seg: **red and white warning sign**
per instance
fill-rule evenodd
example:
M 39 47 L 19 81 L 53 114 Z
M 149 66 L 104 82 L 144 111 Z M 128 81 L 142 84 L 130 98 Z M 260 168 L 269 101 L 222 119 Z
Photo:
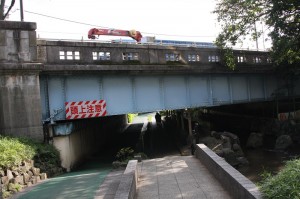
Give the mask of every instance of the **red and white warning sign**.
M 105 100 L 91 100 L 93 101 L 89 101 L 69 102 L 65 102 L 66 115 L 66 119 L 77 119 L 88 118 L 105 116 L 107 114 L 106 109 L 106 104 Z

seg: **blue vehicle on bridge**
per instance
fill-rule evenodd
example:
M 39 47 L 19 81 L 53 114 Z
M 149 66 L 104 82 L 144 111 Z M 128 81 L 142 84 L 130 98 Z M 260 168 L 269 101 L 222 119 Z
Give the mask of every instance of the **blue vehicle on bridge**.
M 203 48 L 201 47 L 210 48 L 217 48 L 215 44 L 212 42 L 200 42 L 190 41 L 172 40 L 166 40 L 156 39 L 153 37 L 145 37 L 141 40 L 140 44 L 149 44 L 169 46 L 175 46 L 192 47 L 196 47 Z M 111 43 L 123 43 L 134 44 L 138 43 L 134 40 L 130 39 L 124 39 L 126 40 L 120 39 L 114 39 L 116 40 L 111 40 Z

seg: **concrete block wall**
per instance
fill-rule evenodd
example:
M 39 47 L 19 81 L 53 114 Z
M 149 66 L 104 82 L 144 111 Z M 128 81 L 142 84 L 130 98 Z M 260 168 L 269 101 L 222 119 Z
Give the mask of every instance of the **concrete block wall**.
M 137 183 L 137 179 L 138 175 L 137 170 L 137 160 L 130 160 L 128 163 L 126 168 L 120 180 L 120 183 L 115 195 L 114 199 L 133 199 L 135 198 Z
M 207 147 L 203 144 L 198 144 L 196 148 L 196 156 L 209 170 L 229 193 L 233 198 L 238 199 L 261 199 L 262 197 L 260 192 L 254 183 L 253 183 L 239 172 L 230 165 L 222 158 L 220 157 Z

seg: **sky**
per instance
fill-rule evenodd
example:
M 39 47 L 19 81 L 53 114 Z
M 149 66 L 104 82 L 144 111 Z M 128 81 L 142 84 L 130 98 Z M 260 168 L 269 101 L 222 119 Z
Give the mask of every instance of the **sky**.
M 212 14 L 215 4 L 215 0 L 153 0 L 149 1 L 143 0 L 109 0 L 105 1 L 101 0 L 86 0 L 82 1 L 66 0 L 23 0 L 24 17 L 24 21 L 37 22 L 37 32 L 40 37 L 58 38 L 87 39 L 87 33 L 90 28 L 111 28 L 127 30 L 136 29 L 146 36 L 153 36 L 164 39 L 175 39 L 180 38 L 184 40 L 213 41 L 217 35 L 218 29 L 216 25 L 216 16 Z M 20 21 L 19 1 L 16 1 L 16 4 L 11 13 L 8 20 L 16 21 Z M 78 24 L 43 16 L 44 15 L 84 23 L 89 25 Z
M 142 0 L 86 0 L 82 1 L 66 0 L 23 0 L 24 17 L 24 21 L 37 22 L 37 35 L 39 38 L 68 39 L 79 39 L 88 40 L 87 35 L 89 29 L 94 28 L 110 28 L 126 30 L 136 30 L 141 32 L 143 36 L 153 36 L 157 39 L 179 40 L 205 42 L 213 42 L 217 36 L 220 30 L 216 15 L 212 13 L 215 8 L 216 2 L 215 0 Z M 9 17 L 10 21 L 20 21 L 19 1 L 17 1 Z M 121 39 L 116 37 L 100 36 L 100 40 Z M 56 18 L 69 20 L 70 21 L 59 20 Z M 79 22 L 73 23 L 68 21 Z M 254 43 L 249 45 L 255 45 Z

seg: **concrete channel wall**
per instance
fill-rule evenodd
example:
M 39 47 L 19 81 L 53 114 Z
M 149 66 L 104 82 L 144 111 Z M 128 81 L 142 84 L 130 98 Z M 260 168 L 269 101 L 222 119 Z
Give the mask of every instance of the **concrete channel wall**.
M 255 184 L 253 183 L 239 172 L 230 165 L 223 159 L 217 155 L 211 150 L 203 144 L 198 144 L 196 150 L 196 156 L 209 170 L 216 178 L 229 193 L 233 198 L 238 199 L 260 199 L 262 198 L 261 194 Z
M 55 135 L 55 127 L 61 126 L 63 130 L 65 123 L 61 123 L 49 126 L 50 135 L 52 135 L 50 139 L 55 147 L 60 151 L 61 166 L 65 168 L 68 172 L 75 168 L 83 162 L 88 157 L 92 155 L 100 152 L 105 153 L 106 149 L 115 144 L 114 142 L 114 138 L 118 133 L 122 132 L 125 127 L 127 123 L 127 119 L 126 115 L 117 115 L 119 116 L 104 117 L 89 119 L 73 121 L 72 124 L 75 128 L 69 134 L 65 135 Z

